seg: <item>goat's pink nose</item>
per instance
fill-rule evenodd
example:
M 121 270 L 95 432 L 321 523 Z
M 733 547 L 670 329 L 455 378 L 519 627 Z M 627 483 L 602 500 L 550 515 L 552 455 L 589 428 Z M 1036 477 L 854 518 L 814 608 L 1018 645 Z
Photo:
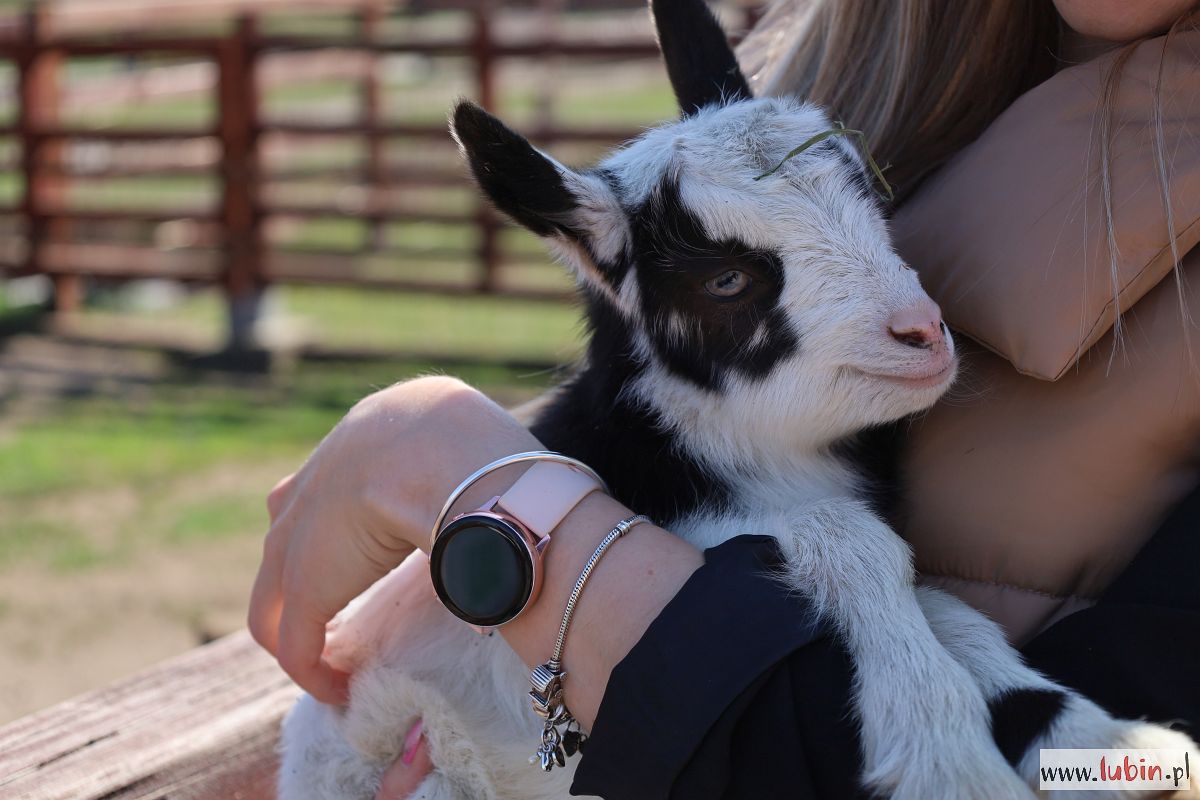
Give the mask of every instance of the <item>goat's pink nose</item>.
M 944 344 L 943 328 L 940 309 L 933 301 L 927 301 L 894 313 L 888 323 L 888 331 L 895 340 L 908 346 L 923 349 L 928 349 Z

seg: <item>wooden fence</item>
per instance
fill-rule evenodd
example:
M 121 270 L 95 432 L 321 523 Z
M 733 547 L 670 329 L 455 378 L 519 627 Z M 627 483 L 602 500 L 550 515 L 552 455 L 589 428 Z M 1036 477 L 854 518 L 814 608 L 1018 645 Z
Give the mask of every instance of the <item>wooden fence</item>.
M 277 766 L 275 750 L 281 718 L 300 692 L 267 654 L 241 631 L 113 684 L 0 727 L 0 797 L 17 800 L 273 800 Z
M 231 345 L 246 344 L 262 289 L 270 283 L 344 284 L 384 289 L 454 293 L 491 293 L 530 297 L 561 297 L 561 289 L 503 286 L 498 278 L 502 256 L 498 242 L 501 221 L 481 202 L 457 212 L 408 207 L 390 200 L 380 186 L 450 187 L 463 185 L 462 169 L 390 167 L 383 156 L 387 142 L 448 140 L 445 125 L 385 121 L 381 112 L 380 81 L 373 57 L 362 79 L 362 115 L 348 124 L 265 120 L 255 81 L 262 59 L 276 53 L 352 52 L 369 56 L 392 54 L 466 57 L 472 65 L 475 99 L 489 109 L 497 104 L 497 65 L 506 60 L 569 56 L 573 59 L 655 59 L 658 52 L 647 35 L 619 41 L 584 41 L 545 36 L 508 42 L 496 36 L 492 5 L 469 4 L 470 32 L 465 36 L 399 38 L 378 35 L 386 11 L 375 1 L 359 9 L 355 34 L 332 37 L 265 33 L 257 16 L 243 13 L 227 31 L 198 35 L 92 35 L 49 28 L 42 12 L 32 11 L 9 37 L 0 40 L 0 57 L 15 64 L 18 106 L 13 124 L 0 127 L 0 137 L 12 137 L 19 144 L 20 199 L 0 213 L 17 217 L 25 246 L 0 264 L 0 271 L 12 277 L 42 274 L 53 279 L 55 309 L 66 312 L 80 307 L 82 279 L 88 276 L 116 279 L 160 278 L 222 285 L 230 307 Z M 61 76 L 66 59 L 99 56 L 183 56 L 207 60 L 216 65 L 215 124 L 197 128 L 154 126 L 88 128 L 64 123 L 60 103 Z M 285 252 L 264 240 L 264 226 L 273 218 L 310 219 L 354 216 L 376 227 L 395 220 L 469 224 L 478 228 L 475 278 L 465 282 L 428 281 L 363 271 L 345 252 Z M 63 148 L 78 142 L 191 144 L 200 139 L 217 143 L 218 158 L 204 170 L 219 182 L 218 202 L 201 208 L 79 208 L 66 201 L 72 172 Z M 336 203 L 293 203 L 265 198 L 262 143 L 267 135 L 291 137 L 352 137 L 366 143 L 365 199 L 350 210 Z M 125 243 L 71 242 L 72 225 L 112 222 L 162 223 L 179 219 L 215 228 L 215 248 L 166 254 L 155 247 Z M 637 132 L 621 127 L 564 127 L 546 123 L 527 133 L 540 145 L 568 142 L 610 144 Z

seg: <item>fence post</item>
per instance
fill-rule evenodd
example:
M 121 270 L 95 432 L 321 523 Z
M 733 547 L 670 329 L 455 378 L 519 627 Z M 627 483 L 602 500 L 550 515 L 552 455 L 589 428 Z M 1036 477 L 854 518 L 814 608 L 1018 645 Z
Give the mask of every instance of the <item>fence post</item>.
M 238 18 L 234 31 L 220 42 L 218 52 L 218 132 L 222 148 L 221 174 L 222 180 L 221 220 L 226 263 L 223 276 L 223 283 L 227 298 L 229 321 L 229 349 L 234 350 L 253 349 L 257 344 L 254 339 L 254 330 L 266 281 L 262 261 L 261 223 L 258 205 L 258 185 L 257 144 L 258 134 L 256 77 L 257 27 L 254 16 L 247 15 Z
M 17 61 L 18 76 L 17 131 L 21 145 L 21 167 L 24 184 L 21 204 L 26 226 L 27 249 L 23 272 L 29 274 L 43 273 L 42 249 L 54 226 L 46 209 L 64 204 L 66 191 L 66 179 L 57 168 L 61 163 L 64 145 L 59 141 L 48 141 L 41 134 L 42 129 L 58 123 L 59 115 L 61 53 L 46 45 L 46 10 L 41 7 L 32 7 L 25 14 L 24 47 Z M 71 312 L 79 309 L 82 302 L 82 281 L 78 275 L 53 275 L 53 305 L 55 312 Z M 42 167 L 49 167 L 52 174 L 44 174 Z
M 471 52 L 475 65 L 477 99 L 481 106 L 490 111 L 495 111 L 496 101 L 494 90 L 494 34 L 491 22 L 492 4 L 487 0 L 483 0 L 473 9 L 474 33 L 471 45 Z M 487 203 L 480 197 L 477 201 L 477 226 L 480 235 L 479 259 L 482 270 L 477 288 L 483 292 L 495 291 L 499 260 L 499 222 Z
M 383 16 L 382 7 L 378 2 L 369 2 L 359 10 L 359 23 L 360 35 L 366 44 L 365 69 L 360 86 L 362 115 L 362 123 L 365 128 L 366 154 L 364 174 L 372 207 L 376 207 L 382 202 L 386 180 L 384 141 L 379 131 L 382 107 L 382 95 L 379 77 L 380 56 L 371 47 L 375 42 Z M 368 221 L 366 245 L 368 250 L 377 251 L 384 248 L 386 228 L 380 218 L 373 216 Z

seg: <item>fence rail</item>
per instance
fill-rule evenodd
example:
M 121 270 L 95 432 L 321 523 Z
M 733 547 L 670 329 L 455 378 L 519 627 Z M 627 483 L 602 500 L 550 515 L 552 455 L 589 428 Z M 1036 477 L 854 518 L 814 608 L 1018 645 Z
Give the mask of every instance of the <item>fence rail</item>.
M 276 747 L 280 720 L 300 692 L 243 630 L 128 678 L 0 727 L 0 796 L 25 800 L 151 800 L 168 797 L 178 800 L 268 800 L 275 797 Z
M 229 30 L 206 35 L 132 36 L 57 34 L 40 10 L 31 11 L 16 34 L 0 39 L 0 58 L 16 65 L 17 118 L 0 132 L 19 143 L 20 200 L 0 213 L 18 218 L 26 242 L 21 255 L 0 266 L 8 276 L 48 275 L 53 281 L 55 310 L 72 311 L 81 306 L 83 277 L 162 278 L 222 285 L 230 308 L 230 344 L 250 344 L 251 325 L 262 289 L 273 282 L 345 284 L 412 291 L 509 294 L 525 297 L 562 297 L 561 289 L 507 288 L 499 281 L 501 221 L 482 203 L 457 211 L 407 207 L 388 198 L 385 190 L 411 186 L 448 187 L 464 185 L 461 170 L 386 164 L 383 144 L 399 140 L 418 142 L 447 141 L 445 125 L 389 121 L 382 119 L 377 55 L 459 56 L 470 60 L 474 97 L 486 108 L 497 104 L 497 65 L 506 60 L 565 56 L 601 59 L 655 59 L 658 52 L 649 37 L 616 41 L 580 41 L 545 35 L 509 42 L 496 35 L 492 5 L 479 3 L 470 8 L 470 29 L 462 36 L 386 38 L 378 34 L 384 11 L 379 2 L 365 2 L 358 11 L 355 32 L 344 37 L 264 34 L 256 14 L 241 14 Z M 62 114 L 61 79 L 66 58 L 118 55 L 202 58 L 215 64 L 215 123 L 185 128 L 157 125 L 93 128 L 67 122 Z M 270 220 L 349 216 L 366 221 L 376 234 L 383 223 L 406 220 L 471 225 L 477 229 L 476 276 L 471 282 L 440 283 L 363 274 L 346 258 L 328 254 L 305 257 L 275 249 L 264 239 L 264 227 Z M 351 51 L 370 60 L 362 76 L 362 114 L 350 123 L 266 120 L 255 79 L 263 59 L 273 53 Z M 263 142 L 267 136 L 353 138 L 366 145 L 366 164 L 351 172 L 367 184 L 360 203 L 283 202 L 265 196 L 264 183 L 284 175 L 326 177 L 338 170 L 309 167 L 269 174 L 263 165 Z M 81 208 L 69 202 L 68 185 L 87 179 L 121 174 L 212 176 L 219 188 L 215 202 L 151 208 Z M 164 252 L 144 244 L 72 244 L 64 241 L 74 225 L 102 222 L 168 222 L 178 220 L 217 227 L 215 252 Z M 65 146 L 88 141 L 119 145 L 173 142 L 183 147 L 196 140 L 217 142 L 215 157 L 205 164 L 130 166 L 89 175 L 66 162 Z M 527 132 L 536 143 L 613 143 L 637 133 L 627 128 L 604 126 L 570 127 L 542 123 Z

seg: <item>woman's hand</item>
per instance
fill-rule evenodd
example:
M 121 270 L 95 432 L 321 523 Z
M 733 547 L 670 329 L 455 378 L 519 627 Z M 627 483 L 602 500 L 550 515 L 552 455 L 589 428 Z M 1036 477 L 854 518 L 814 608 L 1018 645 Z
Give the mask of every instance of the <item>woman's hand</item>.
M 440 377 L 419 379 L 390 387 L 360 401 L 314 451 L 300 471 L 280 482 L 267 498 L 271 522 L 250 603 L 249 628 L 258 643 L 275 655 L 283 669 L 304 689 L 324 703 L 343 703 L 347 696 L 347 675 L 332 668 L 324 657 L 327 623 L 355 597 L 399 564 L 412 550 L 426 547 L 435 518 L 448 495 L 470 472 L 508 453 L 540 449 L 538 441 L 512 417 L 480 393 L 456 380 Z M 498 489 L 484 481 L 470 497 Z

